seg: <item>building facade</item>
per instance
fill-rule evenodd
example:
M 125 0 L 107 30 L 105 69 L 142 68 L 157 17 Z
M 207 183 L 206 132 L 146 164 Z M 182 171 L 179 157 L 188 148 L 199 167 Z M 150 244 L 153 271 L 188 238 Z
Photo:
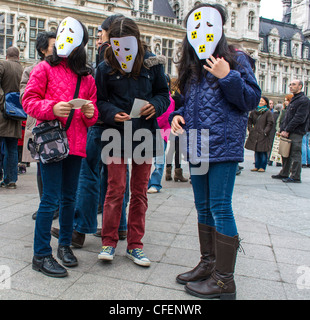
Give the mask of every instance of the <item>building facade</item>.
M 0 59 L 5 59 L 6 48 L 13 45 L 19 48 L 22 65 L 28 65 L 34 63 L 37 58 L 35 46 L 37 33 L 44 30 L 56 31 L 59 22 L 67 16 L 71 16 L 83 22 L 87 27 L 89 34 L 89 42 L 87 46 L 87 52 L 90 61 L 94 61 L 96 52 L 95 41 L 97 28 L 105 18 L 116 13 L 120 13 L 135 20 L 138 24 L 143 38 L 154 53 L 165 55 L 167 59 L 166 72 L 175 78 L 177 74 L 176 63 L 183 39 L 186 34 L 183 21 L 191 8 L 195 5 L 206 1 L 184 0 L 91 0 L 0 0 Z M 284 96 L 288 91 L 288 84 L 294 78 L 298 78 L 304 81 L 306 85 L 305 93 L 310 94 L 310 61 L 309 57 L 310 45 L 308 40 L 310 36 L 310 9 L 309 0 L 283 0 L 283 6 L 284 18 L 283 22 L 259 18 L 260 6 L 260 0 L 209 0 L 208 3 L 219 3 L 225 6 L 228 12 L 228 20 L 225 27 L 225 31 L 228 41 L 241 47 L 257 60 L 257 66 L 256 75 L 264 94 L 278 102 L 282 101 Z

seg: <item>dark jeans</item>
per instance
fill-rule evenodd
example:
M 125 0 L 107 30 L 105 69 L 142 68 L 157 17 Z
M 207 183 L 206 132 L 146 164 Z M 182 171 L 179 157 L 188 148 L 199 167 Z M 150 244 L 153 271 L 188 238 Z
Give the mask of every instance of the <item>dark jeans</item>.
M 224 162 L 220 163 L 210 163 L 208 173 L 203 175 L 197 175 L 193 174 L 192 169 L 199 166 L 190 164 L 191 179 L 193 188 L 196 208 L 198 215 L 198 223 L 205 224 L 209 226 L 215 226 L 217 231 L 218 232 L 231 237 L 237 236 L 237 229 L 232 208 L 232 197 L 238 163 L 236 162 Z
M 99 126 L 94 126 L 89 128 L 87 136 L 87 145 L 86 150 L 87 158 L 83 159 L 82 162 L 78 187 L 74 223 L 74 229 L 81 233 L 87 234 L 95 233 L 97 230 L 98 203 L 103 206 L 107 189 L 107 180 L 108 174 L 106 165 L 102 164 L 101 157 L 102 148 L 101 145 L 101 139 L 103 128 Z M 127 229 L 126 209 L 129 198 L 129 189 L 128 184 L 129 176 L 127 176 L 127 187 L 123 202 L 122 214 L 119 229 L 119 231 L 126 231 Z
M 267 156 L 267 152 L 255 152 L 255 168 L 259 169 L 263 169 L 266 170 L 268 158 Z
M 289 139 L 292 140 L 290 155 L 288 158 L 286 158 L 282 157 L 282 169 L 280 173 L 279 173 L 281 176 L 288 177 L 291 171 L 291 178 L 298 180 L 302 179 L 301 178 L 302 158 L 302 141 L 303 137 L 302 135 L 294 134 L 290 134 Z
M 40 164 L 43 186 L 43 193 L 36 220 L 34 243 L 34 256 L 46 256 L 52 254 L 52 249 L 50 245 L 51 235 L 50 231 L 51 229 L 54 213 L 58 208 L 60 198 L 59 226 L 60 224 L 59 239 L 59 245 L 70 246 L 72 237 L 74 212 L 77 189 L 82 158 L 78 156 L 71 156 L 59 162 L 48 164 Z
M 8 184 L 12 182 L 15 184 L 18 178 L 18 138 L 0 137 L 0 145 L 1 146 L 3 141 L 4 152 L 3 163 L 3 178 L 4 184 Z

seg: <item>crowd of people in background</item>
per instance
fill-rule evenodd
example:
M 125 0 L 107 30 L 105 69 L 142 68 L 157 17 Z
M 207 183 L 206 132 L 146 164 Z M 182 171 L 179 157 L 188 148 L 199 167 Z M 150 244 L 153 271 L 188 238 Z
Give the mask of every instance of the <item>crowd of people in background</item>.
M 275 136 L 280 135 L 291 140 L 291 155 L 274 165 L 281 167 L 279 174 L 271 177 L 287 183 L 301 183 L 301 168 L 310 168 L 310 149 L 309 100 L 302 91 L 304 83 L 294 79 L 290 84 L 291 94 L 286 95 L 283 104 L 276 104 L 261 93 L 254 74 L 255 62 L 247 53 L 227 43 L 223 29 L 227 16 L 223 6 L 201 4 L 192 9 L 185 20 L 187 31 L 178 63 L 178 79 L 174 82 L 164 71 L 164 59 L 153 54 L 141 40 L 139 28 L 133 20 L 118 14 L 108 17 L 97 30 L 97 56 L 91 67 L 88 63 L 85 48 L 88 41 L 88 33 L 83 23 L 70 17 L 63 20 L 56 32 L 40 32 L 37 37 L 36 47 L 40 60 L 24 70 L 19 61 L 19 50 L 14 47 L 8 48 L 6 61 L 0 61 L 0 107 L 3 112 L 6 93 L 19 91 L 21 104 L 28 116 L 27 121 L 7 120 L 0 111 L 0 172 L 1 188 L 16 189 L 19 174 L 25 174 L 30 163 L 35 162 L 40 205 L 32 217 L 35 221 L 34 253 L 32 263 L 33 269 L 51 277 L 64 277 L 68 275 L 67 268 L 78 266 L 78 260 L 70 246 L 82 248 L 87 234 L 93 234 L 102 238 L 102 247 L 98 255 L 100 261 L 113 261 L 118 241 L 127 239 L 127 257 L 142 267 L 149 267 L 151 262 L 143 250 L 142 239 L 145 233 L 145 216 L 148 206 L 147 194 L 156 194 L 162 191 L 162 180 L 192 184 L 198 217 L 198 231 L 201 255 L 200 263 L 192 270 L 177 276 L 177 282 L 184 285 L 189 294 L 204 298 L 236 299 L 234 268 L 240 240 L 231 204 L 236 174 L 240 174 L 240 165 L 244 160 L 244 148 L 254 152 L 254 173 L 265 173 L 274 164 L 270 157 Z M 46 164 L 31 158 L 28 143 L 35 125 L 56 119 L 65 127 L 69 117 L 73 120 L 67 132 L 70 149 L 69 157 L 57 162 Z M 128 141 L 135 147 L 133 136 L 139 129 L 146 129 L 151 133 L 149 142 L 162 145 L 163 154 L 158 154 L 154 148 L 152 157 L 143 163 L 124 150 Z M 190 144 L 183 155 L 185 161 L 189 161 L 189 177 L 183 175 L 179 137 L 192 129 L 198 130 L 197 159 L 193 159 Z M 103 162 L 101 150 L 110 142 L 102 139 L 102 134 L 112 128 L 121 136 L 121 146 L 117 156 L 110 153 Z M 196 40 L 205 41 L 205 15 L 213 16 L 210 27 L 214 29 L 214 47 L 202 49 Z M 146 101 L 137 118 L 131 117 L 131 109 L 136 98 Z M 209 130 L 209 158 L 203 158 L 204 128 Z M 51 236 L 58 238 L 57 256 L 62 265 L 52 256 Z M 88 102 L 75 111 L 69 101 L 77 97 Z M 132 125 L 131 136 L 125 134 L 125 125 L 130 121 Z M 98 228 L 98 213 L 102 213 L 102 228 Z M 52 227 L 52 221 L 59 217 L 59 228 Z M 201 173 L 204 163 L 208 163 L 208 172 Z M 160 139 L 156 134 L 157 129 L 162 130 Z M 177 136 L 173 144 L 169 142 L 172 136 Z M 203 22 L 197 27 L 197 19 Z M 132 159 L 131 165 L 126 161 Z

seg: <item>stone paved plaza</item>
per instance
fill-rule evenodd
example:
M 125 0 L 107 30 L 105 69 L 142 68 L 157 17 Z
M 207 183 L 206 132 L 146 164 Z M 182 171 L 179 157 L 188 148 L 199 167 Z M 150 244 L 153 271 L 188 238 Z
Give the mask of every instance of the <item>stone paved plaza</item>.
M 139 267 L 126 257 L 126 241 L 120 241 L 116 250 L 116 256 L 113 262 L 107 263 L 98 260 L 97 256 L 101 248 L 101 239 L 88 234 L 83 249 L 73 249 L 79 261 L 79 266 L 70 270 L 67 278 L 59 279 L 49 278 L 31 269 L 34 223 L 30 216 L 37 209 L 39 202 L 36 184 L 36 167 L 33 163 L 25 175 L 20 175 L 17 190 L 0 189 L 0 269 L 0 273 L 10 272 L 11 277 L 0 284 L 0 300 L 12 300 L 16 299 L 29 300 L 43 299 L 54 300 L 97 300 L 200 300 L 187 294 L 182 286 L 175 281 L 176 275 L 188 270 L 196 265 L 200 257 L 197 233 L 197 223 L 192 191 L 190 183 L 163 182 L 164 187 L 161 193 L 149 195 L 149 207 L 146 220 L 146 233 L 144 239 L 144 250 L 152 262 L 151 267 L 147 268 Z M 268 167 L 266 173 L 253 173 L 249 171 L 253 166 L 253 153 L 246 151 L 243 174 L 236 177 L 236 185 L 233 200 L 233 206 L 244 251 L 238 254 L 235 276 L 237 287 L 237 300 L 310 300 L 310 169 L 303 169 L 301 184 L 285 184 L 281 181 L 272 180 L 270 176 L 279 172 L 279 167 Z M 56 257 L 57 240 L 52 238 L 52 245 Z M 185 175 L 188 176 L 188 168 L 184 166 Z M 52 224 L 58 227 L 58 219 Z M 99 214 L 98 221 L 102 220 Z

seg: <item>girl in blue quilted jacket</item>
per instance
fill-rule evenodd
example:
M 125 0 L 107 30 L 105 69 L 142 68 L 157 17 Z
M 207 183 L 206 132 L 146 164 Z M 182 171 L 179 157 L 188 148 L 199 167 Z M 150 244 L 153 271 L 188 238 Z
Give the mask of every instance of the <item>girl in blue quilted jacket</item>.
M 196 209 L 198 213 L 198 228 L 201 256 L 199 264 L 192 270 L 177 276 L 177 281 L 182 284 L 186 284 L 185 288 L 188 293 L 203 298 L 236 299 L 236 288 L 234 280 L 234 270 L 237 252 L 239 245 L 239 238 L 232 208 L 232 197 L 238 163 L 244 160 L 244 145 L 248 115 L 249 111 L 255 109 L 260 100 L 261 92 L 253 73 L 254 65 L 253 60 L 245 53 L 227 44 L 223 29 L 227 16 L 225 9 L 219 5 L 201 4 L 192 9 L 185 20 L 187 31 L 178 65 L 178 86 L 183 97 L 183 106 L 170 116 L 172 131 L 187 141 L 187 149 L 185 154 L 189 162 Z

